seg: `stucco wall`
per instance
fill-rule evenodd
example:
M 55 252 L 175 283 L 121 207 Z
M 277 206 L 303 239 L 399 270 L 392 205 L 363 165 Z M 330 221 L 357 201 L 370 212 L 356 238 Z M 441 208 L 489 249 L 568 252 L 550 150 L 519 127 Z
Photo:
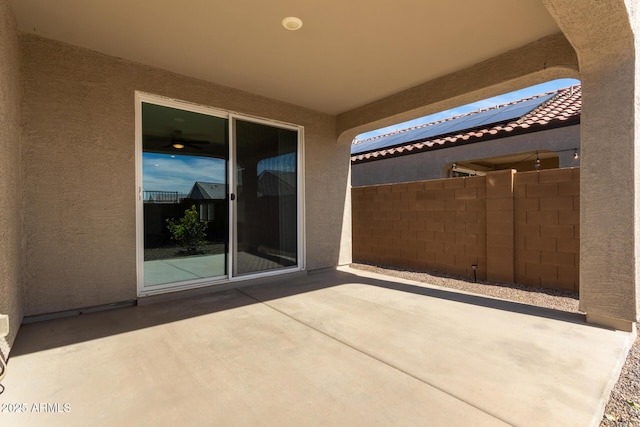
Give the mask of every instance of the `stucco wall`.
M 297 124 L 305 127 L 307 268 L 314 269 L 332 266 L 349 261 L 350 251 L 341 241 L 351 225 L 343 221 L 348 194 L 349 145 L 336 145 L 334 117 L 233 89 L 185 77 L 30 35 L 22 35 L 23 131 L 25 181 L 24 186 L 26 242 L 26 315 L 31 315 L 136 298 L 135 219 L 134 90 L 166 96 L 195 103 Z
M 6 356 L 14 339 L 22 318 L 21 243 L 21 204 L 20 199 L 21 189 L 20 152 L 20 95 L 19 72 L 19 44 L 14 16 L 6 0 L 0 0 L 0 154 L 0 313 L 10 315 L 10 335 L 7 340 L 0 338 L 0 352 Z
M 561 32 L 547 37 L 445 76 L 424 83 L 358 108 L 342 113 L 338 117 L 338 131 L 341 139 L 351 140 L 358 134 L 421 117 L 530 86 L 559 78 L 580 78 L 578 71 L 578 60 L 573 47 Z
M 352 182 L 354 186 L 376 185 L 380 184 L 444 178 L 445 174 L 445 167 L 455 162 L 462 163 L 469 161 L 497 156 L 529 152 L 537 150 L 547 150 L 551 151 L 570 150 L 558 154 L 561 168 L 579 166 L 579 160 L 573 160 L 573 148 L 580 148 L 580 125 L 574 125 L 538 132 L 514 136 L 436 150 L 368 162 L 357 163 L 352 166 Z
M 582 106 L 581 145 L 582 152 L 581 193 L 580 308 L 587 313 L 588 321 L 627 330 L 632 329 L 631 323 L 640 320 L 640 242 L 638 237 L 640 228 L 640 153 L 638 149 L 640 130 L 640 85 L 638 69 L 639 42 L 637 2 L 622 0 L 599 1 L 587 0 L 577 3 L 571 0 L 542 0 L 546 7 L 576 51 L 580 66 L 583 102 Z

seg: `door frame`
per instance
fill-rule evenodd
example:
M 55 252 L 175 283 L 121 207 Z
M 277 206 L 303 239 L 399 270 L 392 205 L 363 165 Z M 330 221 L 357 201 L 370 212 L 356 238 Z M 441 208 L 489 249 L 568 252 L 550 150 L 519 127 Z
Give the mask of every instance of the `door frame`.
M 139 297 L 229 283 L 302 271 L 306 269 L 305 203 L 304 142 L 304 126 L 254 116 L 148 93 L 135 91 L 135 165 L 136 195 L 136 265 L 137 293 Z M 227 185 L 228 193 L 236 193 L 236 167 L 234 121 L 240 120 L 263 124 L 270 126 L 297 131 L 297 208 L 297 250 L 298 262 L 296 266 L 237 276 L 233 276 L 233 259 L 236 241 L 236 214 L 235 203 L 229 201 L 229 219 L 227 265 L 227 275 L 167 284 L 155 285 L 151 288 L 144 286 L 144 231 L 143 178 L 142 157 L 143 153 L 142 134 L 142 103 L 147 103 L 228 119 L 228 148 Z

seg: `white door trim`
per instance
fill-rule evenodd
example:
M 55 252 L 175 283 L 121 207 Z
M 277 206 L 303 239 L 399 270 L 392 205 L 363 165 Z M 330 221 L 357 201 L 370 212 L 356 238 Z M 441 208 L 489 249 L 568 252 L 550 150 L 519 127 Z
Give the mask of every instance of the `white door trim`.
M 147 93 L 135 91 L 135 161 L 136 197 L 136 258 L 137 280 L 137 295 L 141 297 L 163 293 L 260 278 L 300 271 L 306 268 L 305 206 L 304 153 L 304 126 L 249 115 Z M 235 139 L 235 131 L 234 126 L 235 120 L 243 120 L 296 131 L 298 135 L 297 155 L 298 215 L 297 234 L 298 248 L 298 265 L 294 267 L 265 271 L 233 277 L 233 256 L 235 248 L 236 219 L 235 204 L 229 202 L 229 236 L 227 260 L 227 276 L 201 279 L 162 285 L 154 285 L 152 289 L 144 286 L 144 221 L 143 208 L 142 133 L 142 103 L 147 103 L 199 113 L 215 117 L 229 119 L 229 144 L 228 183 L 229 192 L 236 194 Z

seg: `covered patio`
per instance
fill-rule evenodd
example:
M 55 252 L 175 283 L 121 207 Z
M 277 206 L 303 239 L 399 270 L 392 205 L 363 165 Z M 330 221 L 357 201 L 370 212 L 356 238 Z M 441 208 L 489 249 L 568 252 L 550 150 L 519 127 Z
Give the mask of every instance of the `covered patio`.
M 0 424 L 179 424 L 277 424 L 588 425 L 596 423 L 635 333 L 640 311 L 640 151 L 638 2 L 621 0 L 500 0 L 431 2 L 301 1 L 174 2 L 94 1 L 0 0 L 0 314 L 9 315 L 9 335 L 0 339 L 0 357 L 10 360 L 0 404 L 24 404 L 28 413 L 0 413 Z M 352 262 L 350 146 L 355 135 L 554 79 L 577 78 L 582 83 L 580 214 L 580 307 L 583 317 L 354 272 L 342 267 Z M 211 271 L 187 284 L 200 293 L 147 305 L 144 283 L 144 181 L 142 104 L 152 98 L 165 108 L 216 117 L 220 132 L 180 139 L 183 116 L 167 117 L 163 148 L 202 143 L 225 148 L 225 200 L 231 205 L 224 233 L 228 269 L 219 283 Z M 257 177 L 283 158 L 295 158 L 296 202 L 273 204 L 296 214 L 278 216 L 279 237 L 292 245 L 272 246 L 250 241 L 251 252 L 286 261 L 253 276 L 238 267 L 243 219 L 266 216 L 258 203 L 240 206 L 240 189 L 258 196 Z M 278 149 L 259 161 L 251 155 L 264 145 L 260 128 L 269 128 Z M 122 305 L 129 307 L 33 323 L 37 319 Z M 282 27 L 283 17 L 301 16 L 305 25 L 294 33 Z M 249 136 L 243 165 L 236 132 L 245 125 Z M 243 235 L 252 237 L 273 228 L 254 224 Z M 491 225 L 509 235 L 514 230 L 498 218 Z M 504 252 L 499 240 L 488 246 L 496 254 Z M 271 280 L 259 286 L 244 279 Z
M 256 286 L 23 325 L 15 343 L 1 402 L 26 403 L 26 413 L 1 414 L 7 425 L 78 425 L 90 421 L 92 425 L 424 425 L 525 426 L 596 425 L 633 337 L 623 332 L 587 325 L 581 315 L 513 303 L 341 267 L 294 279 L 278 279 Z

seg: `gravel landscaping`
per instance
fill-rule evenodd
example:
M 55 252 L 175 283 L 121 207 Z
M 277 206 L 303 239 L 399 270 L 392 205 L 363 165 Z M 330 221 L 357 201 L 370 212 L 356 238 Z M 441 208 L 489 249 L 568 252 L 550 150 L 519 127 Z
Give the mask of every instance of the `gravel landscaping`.
M 612 391 L 600 426 L 605 427 L 622 426 L 629 427 L 633 426 L 640 427 L 640 340 L 636 339 L 623 368 L 619 379 Z
M 351 267 L 362 270 L 426 283 L 439 286 L 537 306 L 578 313 L 579 296 L 576 292 L 552 290 L 541 288 L 534 288 L 517 285 L 508 285 L 483 281 L 474 282 L 468 280 L 445 275 L 421 272 L 353 263 Z M 640 340 L 636 339 L 623 368 L 619 379 L 611 393 L 600 427 L 640 427 Z

